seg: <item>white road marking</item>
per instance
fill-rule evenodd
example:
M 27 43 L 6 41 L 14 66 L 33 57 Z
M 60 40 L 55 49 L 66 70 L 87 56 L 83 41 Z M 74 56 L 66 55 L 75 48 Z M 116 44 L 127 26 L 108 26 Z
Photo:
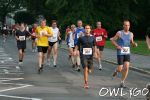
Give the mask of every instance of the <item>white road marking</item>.
M 0 67 L 0 69 L 8 69 L 10 67 Z
M 5 97 L 17 99 L 32 100 L 43 100 L 38 98 L 34 98 L 22 97 L 16 96 L 4 95 L 0 95 L 0 97 Z
M 24 88 L 32 86 L 33 85 L 23 85 L 25 86 L 15 87 L 17 88 L 12 88 L 1 90 L 0 91 L 0 92 L 4 92 L 14 90 Z M 16 83 L 16 85 L 17 85 L 17 84 Z
M 10 72 L 6 69 L 3 69 L 5 74 L 8 74 Z
M 15 80 L 21 80 L 25 78 L 0 78 L 0 82 L 2 80 L 6 80 L 10 81 Z
M 24 88 L 29 87 L 34 85 L 22 84 L 8 83 L 1 83 L 1 82 L 8 81 L 17 80 L 21 80 L 25 78 L 0 78 L 0 85 L 1 84 L 14 85 L 19 85 L 19 87 L 12 88 L 1 90 L 0 89 L 0 93 L 10 91 Z M 9 98 L 18 99 L 31 100 L 43 100 L 39 98 L 34 98 L 24 97 L 16 96 L 6 95 L 0 94 L 0 97 L 4 97 Z
M 16 69 L 20 70 L 20 67 L 18 66 L 16 66 Z
M 1 63 L 4 63 L 4 61 L 1 61 Z

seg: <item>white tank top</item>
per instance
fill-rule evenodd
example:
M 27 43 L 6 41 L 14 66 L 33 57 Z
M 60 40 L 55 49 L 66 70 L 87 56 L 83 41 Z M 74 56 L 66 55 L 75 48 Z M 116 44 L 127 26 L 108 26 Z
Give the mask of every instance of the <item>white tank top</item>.
M 58 38 L 59 30 L 56 26 L 56 28 L 52 28 L 53 34 L 53 36 L 51 38 L 50 36 L 48 40 L 50 41 L 48 42 L 57 42 Z
M 69 35 L 69 42 L 68 40 L 69 44 L 68 43 L 69 47 L 74 47 L 74 41 L 73 34 L 70 30 Z

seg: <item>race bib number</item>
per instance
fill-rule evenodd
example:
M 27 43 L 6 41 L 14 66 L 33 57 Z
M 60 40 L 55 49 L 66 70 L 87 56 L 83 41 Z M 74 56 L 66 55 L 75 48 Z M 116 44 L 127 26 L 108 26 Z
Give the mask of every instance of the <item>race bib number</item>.
M 92 48 L 83 48 L 83 55 L 92 55 Z
M 83 34 L 83 32 L 81 31 L 77 34 L 77 38 L 81 37 Z
M 42 35 L 47 34 L 47 31 L 43 30 L 44 31 L 40 31 L 40 36 L 44 36 Z
M 121 54 L 130 54 L 130 47 L 123 47 L 121 50 Z
M 19 40 L 22 41 L 24 41 L 25 40 L 25 36 L 19 36 Z
M 102 41 L 102 36 L 98 36 L 100 37 L 96 37 L 96 42 Z

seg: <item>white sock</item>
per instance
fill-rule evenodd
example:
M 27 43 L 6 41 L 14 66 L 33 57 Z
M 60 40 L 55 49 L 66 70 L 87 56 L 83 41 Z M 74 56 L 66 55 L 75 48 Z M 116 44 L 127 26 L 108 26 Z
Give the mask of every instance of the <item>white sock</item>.
M 74 64 L 75 64 L 75 60 L 74 56 L 71 56 L 72 62 Z
M 99 65 L 101 65 L 101 59 L 99 59 L 98 62 Z
M 124 81 L 121 81 L 121 83 L 124 83 Z
M 76 59 L 77 59 L 77 65 L 80 66 L 80 57 L 78 55 Z

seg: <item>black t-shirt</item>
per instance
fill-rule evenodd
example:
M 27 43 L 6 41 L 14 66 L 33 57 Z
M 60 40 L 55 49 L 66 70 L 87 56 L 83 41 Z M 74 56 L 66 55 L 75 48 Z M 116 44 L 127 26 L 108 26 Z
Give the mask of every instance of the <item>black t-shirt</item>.
M 30 36 L 29 32 L 25 30 L 23 31 L 17 30 L 16 32 L 16 36 L 21 40 L 17 40 L 17 43 L 26 43 L 26 38 Z
M 84 57 L 89 58 L 93 56 L 93 48 L 96 44 L 96 42 L 94 36 L 90 36 L 92 35 L 88 36 L 83 36 L 78 39 L 78 43 L 77 44 L 80 49 L 80 52 L 81 56 L 86 56 Z M 92 50 L 92 55 L 86 54 L 88 55 L 84 54 L 85 52 L 84 48 L 91 48 Z

